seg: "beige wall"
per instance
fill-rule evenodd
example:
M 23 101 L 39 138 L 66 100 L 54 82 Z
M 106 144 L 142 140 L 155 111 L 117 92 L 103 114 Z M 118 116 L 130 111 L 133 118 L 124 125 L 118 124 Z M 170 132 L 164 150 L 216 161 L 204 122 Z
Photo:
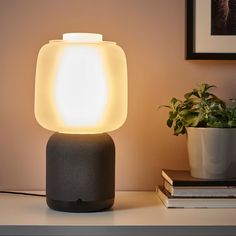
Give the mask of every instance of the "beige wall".
M 136 190 L 153 190 L 156 184 L 161 184 L 160 172 L 161 168 L 188 168 L 185 137 L 174 137 L 171 130 L 166 127 L 165 122 L 167 115 L 167 110 L 157 111 L 158 105 L 167 103 L 172 96 L 181 97 L 183 93 L 201 82 L 213 83 L 220 87 L 217 92 L 226 98 L 231 97 L 236 97 L 236 63 L 232 61 L 188 61 L 184 60 L 185 5 L 183 0 L 20 0 L 0 0 L 0 154 L 0 189 L 43 189 L 45 180 L 45 145 L 51 132 L 45 130 L 36 123 L 33 112 L 35 64 L 39 48 L 50 39 L 60 38 L 63 32 L 95 32 L 102 33 L 107 40 L 114 40 L 125 50 L 128 62 L 129 88 L 129 111 L 127 120 L 124 126 L 118 130 L 111 133 L 117 147 L 116 178 L 117 189 Z

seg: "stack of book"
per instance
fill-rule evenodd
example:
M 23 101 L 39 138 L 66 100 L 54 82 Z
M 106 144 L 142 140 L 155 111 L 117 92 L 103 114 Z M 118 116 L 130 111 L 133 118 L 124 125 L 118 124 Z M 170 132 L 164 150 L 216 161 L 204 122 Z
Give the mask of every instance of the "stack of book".
M 201 179 L 191 177 L 190 172 L 183 170 L 168 170 L 164 169 L 162 172 L 162 177 L 164 181 L 162 186 L 158 188 L 158 195 L 159 197 L 166 207 L 171 208 L 236 208 L 236 179 L 211 180 Z

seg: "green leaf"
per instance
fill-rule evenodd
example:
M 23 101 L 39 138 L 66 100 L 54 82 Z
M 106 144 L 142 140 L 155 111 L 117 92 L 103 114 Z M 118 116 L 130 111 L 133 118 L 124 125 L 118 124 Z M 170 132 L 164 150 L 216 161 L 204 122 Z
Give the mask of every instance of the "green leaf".
M 178 101 L 174 96 L 171 100 L 171 104 L 174 105 L 176 105 L 174 104 Z
M 162 108 L 167 108 L 171 109 L 171 106 L 165 105 L 162 105 L 158 106 L 157 110 L 158 108 L 158 110 Z
M 183 134 L 184 128 L 183 126 L 179 126 L 175 127 L 174 131 L 174 135 L 177 135 L 178 137 L 179 134 Z
M 232 120 L 228 122 L 228 126 L 231 127 L 236 127 L 236 120 Z
M 173 123 L 173 119 L 169 118 L 167 121 L 167 126 L 171 128 Z
M 184 95 L 185 100 L 186 99 L 188 99 L 194 94 L 191 92 L 187 93 Z

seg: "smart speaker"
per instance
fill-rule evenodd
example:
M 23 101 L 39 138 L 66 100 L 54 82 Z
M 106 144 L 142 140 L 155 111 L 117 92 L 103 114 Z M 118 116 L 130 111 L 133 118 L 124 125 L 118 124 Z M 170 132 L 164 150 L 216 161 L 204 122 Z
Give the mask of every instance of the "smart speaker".
M 68 134 L 54 133 L 48 141 L 46 151 L 46 191 L 47 203 L 50 208 L 61 211 L 82 212 L 96 211 L 105 209 L 111 207 L 114 201 L 115 175 L 115 147 L 112 139 L 107 133 L 99 134 Z

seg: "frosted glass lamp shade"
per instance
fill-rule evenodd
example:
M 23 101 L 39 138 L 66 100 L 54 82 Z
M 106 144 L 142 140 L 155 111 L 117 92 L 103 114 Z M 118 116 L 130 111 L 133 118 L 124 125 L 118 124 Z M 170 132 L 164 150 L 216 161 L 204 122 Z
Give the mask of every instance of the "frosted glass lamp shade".
M 100 34 L 79 33 L 63 34 L 63 40 L 52 40 L 41 48 L 38 56 L 36 74 L 35 97 L 35 115 L 37 120 L 40 125 L 47 129 L 63 133 L 72 133 L 83 134 L 108 132 L 119 128 L 125 121 L 127 114 L 127 68 L 125 55 L 122 49 L 113 42 L 103 41 Z

